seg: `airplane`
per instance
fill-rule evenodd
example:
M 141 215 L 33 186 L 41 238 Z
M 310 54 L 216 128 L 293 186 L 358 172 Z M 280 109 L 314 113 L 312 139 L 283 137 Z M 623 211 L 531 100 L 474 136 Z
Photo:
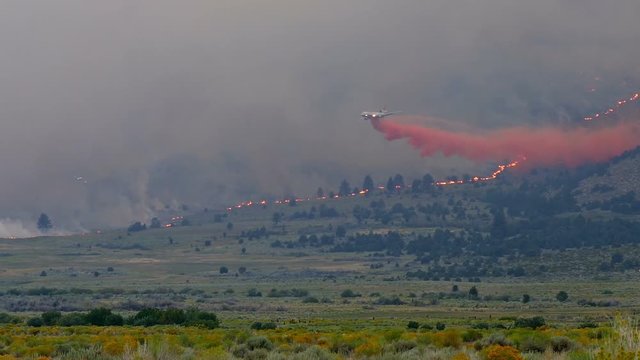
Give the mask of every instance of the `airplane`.
M 361 116 L 363 120 L 379 119 L 393 115 L 400 113 L 398 112 L 391 112 L 385 111 L 387 110 L 383 108 L 383 109 L 377 112 L 362 112 L 360 116 Z

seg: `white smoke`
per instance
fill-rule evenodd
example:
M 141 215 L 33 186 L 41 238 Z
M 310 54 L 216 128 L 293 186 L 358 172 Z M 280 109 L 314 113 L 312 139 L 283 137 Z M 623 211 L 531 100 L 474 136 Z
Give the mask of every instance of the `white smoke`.
M 39 230 L 35 224 L 31 225 L 26 224 L 19 220 L 5 218 L 0 220 L 0 238 L 11 239 L 32 238 L 42 236 L 63 236 L 73 234 L 65 230 L 53 229 L 45 233 Z

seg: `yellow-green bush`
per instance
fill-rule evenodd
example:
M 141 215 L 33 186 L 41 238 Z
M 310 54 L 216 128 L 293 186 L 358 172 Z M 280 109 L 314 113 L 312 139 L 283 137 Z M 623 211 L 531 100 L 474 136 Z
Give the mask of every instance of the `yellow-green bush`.
M 483 351 L 486 360 L 523 360 L 523 358 L 519 351 L 515 348 L 511 346 L 496 345 L 492 345 L 488 347 Z

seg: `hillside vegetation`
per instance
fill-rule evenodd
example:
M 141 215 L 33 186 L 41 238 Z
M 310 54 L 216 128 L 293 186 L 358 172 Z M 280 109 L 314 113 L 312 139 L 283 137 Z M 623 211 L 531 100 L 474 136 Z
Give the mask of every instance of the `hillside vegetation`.
M 40 321 L 44 334 L 68 322 L 47 323 L 50 314 L 81 322 L 70 326 L 87 326 L 85 315 L 98 308 L 108 309 L 127 330 L 110 330 L 123 339 L 137 338 L 128 348 L 97 339 L 78 347 L 105 356 L 139 356 L 132 353 L 152 351 L 156 332 L 176 331 L 176 337 L 165 341 L 180 343 L 166 350 L 178 355 L 187 352 L 251 358 L 255 355 L 248 339 L 264 335 L 274 351 L 288 354 L 318 351 L 321 357 L 342 356 L 369 357 L 408 351 L 420 358 L 430 351 L 445 351 L 447 356 L 483 357 L 495 331 L 508 330 L 503 346 L 511 346 L 517 354 L 533 348 L 543 352 L 553 347 L 554 336 L 568 337 L 577 351 L 595 351 L 603 335 L 589 329 L 606 326 L 614 313 L 634 313 L 640 307 L 640 211 L 635 193 L 605 198 L 591 185 L 606 175 L 610 186 L 627 183 L 627 177 L 639 157 L 635 152 L 609 163 L 572 170 L 542 169 L 527 174 L 512 172 L 490 182 L 437 187 L 423 181 L 362 194 L 262 206 L 258 205 L 225 211 L 201 210 L 181 213 L 180 221 L 169 228 L 136 224 L 127 230 L 112 230 L 69 236 L 0 241 L 0 318 L 14 324 L 0 327 L 11 332 L 0 351 L 15 355 L 65 353 L 52 344 L 37 351 L 32 347 L 20 348 L 18 340 Z M 214 314 L 222 329 L 197 335 L 193 330 L 141 330 L 134 317 L 149 308 L 183 315 L 191 309 Z M 541 318 L 547 333 L 522 335 L 519 325 Z M 207 352 L 197 342 L 204 336 L 213 336 Z M 457 350 L 470 348 L 481 342 L 475 351 Z M 101 332 L 91 328 L 75 332 Z

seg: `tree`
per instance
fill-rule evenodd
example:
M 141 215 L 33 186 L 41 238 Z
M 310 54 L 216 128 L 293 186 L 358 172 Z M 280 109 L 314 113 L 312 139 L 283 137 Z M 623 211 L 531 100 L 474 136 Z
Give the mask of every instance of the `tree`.
M 282 220 L 282 214 L 278 212 L 274 212 L 272 218 L 272 222 L 277 226 Z
M 127 228 L 127 231 L 130 232 L 137 232 L 142 231 L 147 229 L 146 224 L 142 224 L 141 222 L 135 222 Z
M 155 217 L 151 219 L 151 222 L 149 228 L 154 229 L 160 228 L 161 227 L 161 223 L 157 217 Z
M 370 218 L 371 214 L 371 210 L 368 209 L 359 205 L 355 205 L 353 209 L 353 215 L 360 224 L 364 219 Z
M 624 259 L 624 255 L 622 253 L 618 252 L 615 253 L 611 255 L 611 264 L 613 264 L 622 263 Z
M 507 223 L 503 208 L 492 208 L 491 212 L 493 216 L 493 219 L 491 227 L 491 236 L 497 239 L 503 239 L 507 234 Z
M 433 177 L 429 174 L 428 173 L 424 175 L 422 179 L 423 189 L 427 189 L 435 182 Z
M 339 190 L 339 195 L 342 197 L 350 195 L 351 192 L 351 188 L 349 183 L 345 180 L 343 180 L 340 185 Z
M 41 317 L 43 321 L 44 325 L 51 326 L 56 325 L 59 320 L 62 316 L 61 312 L 55 311 L 48 311 L 43 313 L 42 313 Z
M 470 288 L 469 293 L 469 297 L 472 299 L 477 299 L 479 294 L 477 288 L 474 286 Z
M 44 323 L 41 317 L 34 317 L 36 318 L 32 318 L 27 321 L 27 325 L 33 327 L 40 327 L 44 325 Z
M 560 302 L 564 302 L 568 300 L 568 293 L 564 291 L 561 291 L 556 294 L 556 299 Z
M 530 295 L 528 294 L 523 294 L 522 299 L 522 303 L 524 303 L 525 304 L 530 302 Z
M 340 225 L 336 227 L 336 237 L 341 238 L 343 238 L 346 234 L 346 230 L 344 226 Z
M 46 232 L 52 228 L 52 224 L 49 217 L 45 213 L 41 213 L 41 214 L 38 219 L 37 224 L 38 229 L 43 232 Z
M 417 330 L 420 326 L 420 324 L 416 321 L 409 321 L 407 325 L 407 328 L 411 330 Z
M 422 181 L 418 179 L 414 179 L 412 183 L 411 190 L 413 193 L 418 193 L 423 191 L 422 186 Z
M 391 192 L 395 190 L 394 182 L 392 178 L 390 176 L 389 178 L 386 185 L 386 190 L 389 192 Z
M 107 325 L 107 318 L 113 315 L 110 309 L 104 308 L 94 308 L 89 313 L 85 315 L 86 320 L 89 324 L 99 326 L 103 326 Z
M 374 184 L 371 176 L 370 175 L 366 175 L 363 182 L 362 189 L 368 192 L 371 192 L 373 189 L 374 191 Z
M 228 273 L 229 270 L 228 269 L 226 266 L 221 266 L 219 269 L 220 274 L 224 274 Z
M 405 188 L 405 184 L 403 176 L 400 174 L 396 174 L 393 179 L 394 187 L 394 188 L 399 189 Z
M 319 187 L 317 190 L 316 196 L 318 199 L 323 198 L 324 198 L 324 191 L 322 187 Z
M 404 221 L 408 223 L 411 219 L 411 218 L 416 216 L 415 210 L 412 208 L 408 208 L 410 209 L 406 209 L 401 213 L 404 220 Z

